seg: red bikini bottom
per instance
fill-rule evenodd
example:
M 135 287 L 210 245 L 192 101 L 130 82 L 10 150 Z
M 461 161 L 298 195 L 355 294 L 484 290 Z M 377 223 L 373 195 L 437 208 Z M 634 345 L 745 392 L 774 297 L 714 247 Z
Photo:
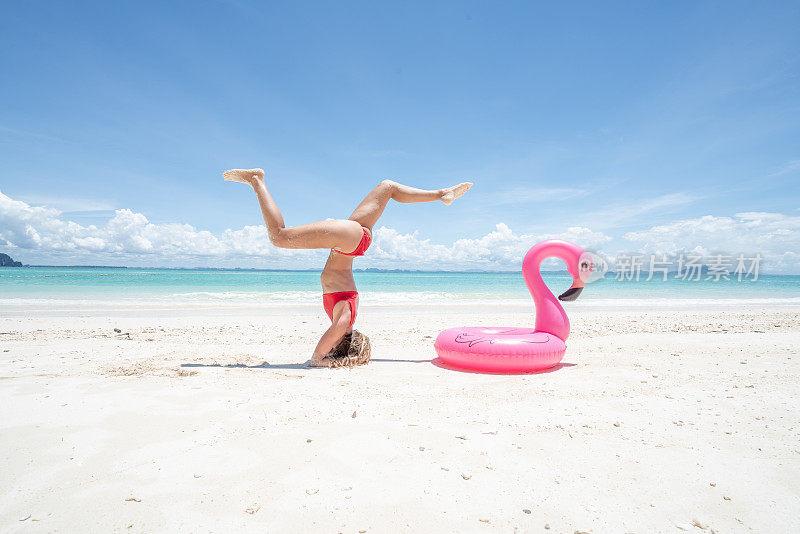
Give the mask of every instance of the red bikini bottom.
M 324 293 L 323 296 L 323 306 L 329 318 L 333 321 L 333 310 L 336 304 L 342 301 L 347 301 L 350 307 L 351 316 L 350 323 L 351 328 L 353 324 L 356 316 L 356 300 L 358 296 L 358 291 L 342 291 L 344 292 Z
M 336 253 L 347 256 L 363 256 L 369 247 L 371 243 L 372 237 L 371 231 L 366 228 L 362 226 L 363 235 L 359 243 L 354 251 L 350 252 L 343 252 L 335 249 L 331 249 Z

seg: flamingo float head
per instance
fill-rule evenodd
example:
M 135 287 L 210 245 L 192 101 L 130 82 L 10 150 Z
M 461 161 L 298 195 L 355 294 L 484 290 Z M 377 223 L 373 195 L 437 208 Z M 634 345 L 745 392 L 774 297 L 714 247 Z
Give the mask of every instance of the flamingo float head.
M 561 258 L 565 261 L 569 273 L 573 279 L 573 284 L 565 292 L 558 296 L 559 301 L 575 301 L 581 293 L 594 268 L 593 260 L 590 254 L 581 248 L 568 242 L 563 242 L 571 246 L 565 251 L 568 258 Z

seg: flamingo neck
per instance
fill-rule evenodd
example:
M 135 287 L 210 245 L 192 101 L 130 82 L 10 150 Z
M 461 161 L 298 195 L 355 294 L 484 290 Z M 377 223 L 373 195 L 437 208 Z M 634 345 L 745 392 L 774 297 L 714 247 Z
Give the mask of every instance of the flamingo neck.
M 569 321 L 563 307 L 544 282 L 540 271 L 541 259 L 532 264 L 531 269 L 524 271 L 525 280 L 534 301 L 536 313 L 535 330 L 549 333 L 563 340 L 567 339 L 570 329 Z

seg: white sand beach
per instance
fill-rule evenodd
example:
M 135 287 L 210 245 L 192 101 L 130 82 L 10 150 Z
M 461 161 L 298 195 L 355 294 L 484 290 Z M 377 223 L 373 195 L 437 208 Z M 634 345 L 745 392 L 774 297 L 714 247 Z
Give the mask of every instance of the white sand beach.
M 262 308 L 101 309 L 64 307 L 12 308 L 0 316 L 0 450 L 0 531 L 177 532 L 797 532 L 800 528 L 800 353 L 800 306 L 723 307 L 712 309 L 642 309 L 619 311 L 575 307 L 569 310 L 573 328 L 563 366 L 547 373 L 509 376 L 459 372 L 432 365 L 434 337 L 445 327 L 464 325 L 531 325 L 532 308 L 429 306 L 397 309 L 363 306 L 356 326 L 373 340 L 373 362 L 356 370 L 303 368 L 327 319 L 318 307 Z

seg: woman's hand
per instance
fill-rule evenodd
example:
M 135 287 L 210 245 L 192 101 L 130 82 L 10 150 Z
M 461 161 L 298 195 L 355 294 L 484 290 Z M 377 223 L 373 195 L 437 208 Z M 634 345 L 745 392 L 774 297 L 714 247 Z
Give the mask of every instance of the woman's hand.
M 311 359 L 311 366 L 330 367 L 330 361 L 325 359 L 329 353 L 350 328 L 350 322 L 351 316 L 350 307 L 347 302 L 343 301 L 334 307 L 332 324 L 321 337 L 315 349 Z
M 319 358 L 312 356 L 309 366 L 314 367 L 331 367 L 331 363 L 329 359 L 325 357 Z

